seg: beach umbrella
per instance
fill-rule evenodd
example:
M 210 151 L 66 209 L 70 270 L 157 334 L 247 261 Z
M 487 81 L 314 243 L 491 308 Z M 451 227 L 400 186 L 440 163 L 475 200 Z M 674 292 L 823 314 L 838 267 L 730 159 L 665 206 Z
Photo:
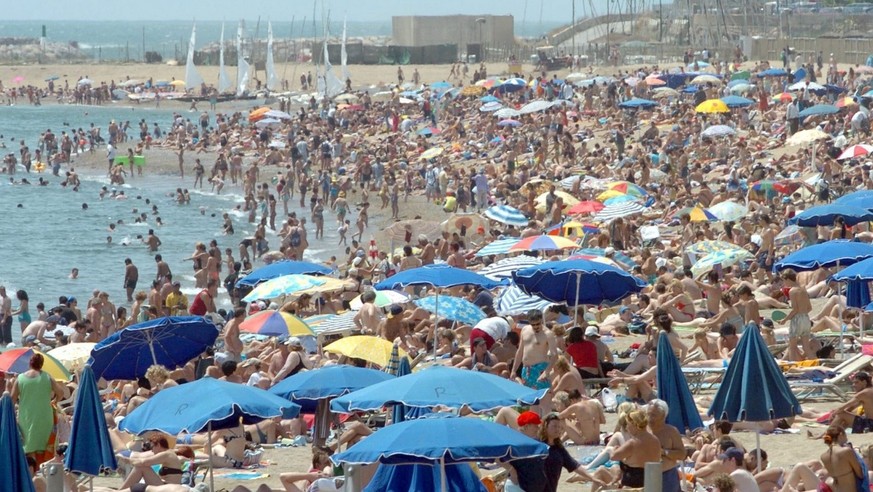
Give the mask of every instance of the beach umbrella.
M 574 232 L 578 237 L 587 234 L 596 234 L 600 232 L 599 228 L 593 224 L 583 223 L 576 221 L 570 220 L 553 226 L 546 231 L 547 235 L 569 237 Z
M 871 301 L 871 295 L 868 281 L 848 281 L 846 289 L 846 305 L 849 307 L 861 309 L 869 305 Z M 841 349 L 845 348 L 841 344 Z
M 564 78 L 567 82 L 574 83 L 579 81 L 584 80 L 588 77 L 587 75 L 579 72 L 573 72 L 564 77 Z
M 762 180 L 751 183 L 750 190 L 761 193 L 765 193 L 769 196 L 775 196 L 776 193 L 789 194 L 793 193 L 799 187 L 799 183 L 795 182 L 766 180 Z
M 867 209 L 838 203 L 829 204 L 814 206 L 796 215 L 788 220 L 788 224 L 795 224 L 805 227 L 812 227 L 822 225 L 833 225 L 837 217 L 842 217 L 847 226 L 853 226 L 863 222 L 873 221 L 873 212 Z
M 276 126 L 281 124 L 281 121 L 277 119 L 265 117 L 257 121 L 254 125 L 258 128 L 263 128 L 271 126 Z
M 338 102 L 343 102 L 348 103 L 357 101 L 359 98 L 357 95 L 349 93 L 344 93 L 346 94 L 341 94 L 335 97 L 334 100 Z
M 492 255 L 501 255 L 509 253 L 509 249 L 520 241 L 520 238 L 511 238 L 498 239 L 487 244 L 478 250 L 475 254 L 476 257 L 482 257 Z
M 782 230 L 774 239 L 774 244 L 779 247 L 789 246 L 796 244 L 802 244 L 804 240 L 800 227 L 796 225 L 789 225 Z
M 539 112 L 549 108 L 553 105 L 550 101 L 540 100 L 534 100 L 521 107 L 519 110 L 519 114 L 529 114 Z
M 602 210 L 605 206 L 601 202 L 592 200 L 579 202 L 566 211 L 570 215 L 574 215 L 591 214 L 596 213 Z
M 618 196 L 614 196 L 610 198 L 605 199 L 602 203 L 606 206 L 615 205 L 628 202 L 632 202 L 640 200 L 640 198 L 631 195 L 623 194 L 619 194 Z M 615 190 L 609 190 L 605 193 L 611 193 Z
M 51 350 L 45 353 L 59 362 L 69 371 L 76 372 L 84 366 L 89 358 L 91 352 L 96 344 L 91 342 L 81 342 L 77 343 L 70 343 Z
M 709 84 L 720 85 L 722 80 L 714 75 L 704 74 L 706 75 L 699 75 L 693 78 L 689 83 L 695 85 L 702 85 Z
M 429 265 L 400 272 L 378 283 L 374 287 L 378 290 L 390 290 L 399 289 L 409 286 L 420 286 L 424 285 L 439 288 L 448 288 L 466 285 L 474 285 L 489 289 L 497 287 L 500 283 L 471 271 L 443 265 Z
M 669 87 L 658 87 L 652 90 L 653 96 L 655 98 L 671 97 L 675 97 L 680 95 L 680 93 L 674 89 Z
M 805 247 L 787 256 L 773 265 L 773 270 L 778 271 L 790 268 L 799 271 L 815 270 L 820 268 L 841 267 L 849 266 L 869 258 L 873 258 L 873 245 L 854 241 L 842 240 L 833 240 Z
M 527 226 L 529 219 L 519 210 L 513 207 L 506 205 L 497 205 L 489 208 L 484 211 L 483 215 L 488 218 L 503 224 L 512 225 L 519 227 L 523 227 Z
M 837 114 L 841 109 L 833 105 L 825 104 L 819 104 L 807 108 L 801 111 L 800 111 L 799 115 L 802 119 L 804 117 Z
M 371 100 L 375 102 L 386 102 L 391 100 L 395 96 L 394 92 L 390 91 L 381 91 L 375 93 L 371 96 Z
M 606 257 L 608 256 L 616 262 L 628 270 L 631 270 L 638 265 L 634 260 L 619 250 L 614 250 L 608 255 L 606 249 L 602 248 L 583 248 L 574 252 L 574 255 L 569 258 L 572 258 L 576 255 L 589 255 L 599 257 Z
M 177 88 L 179 87 L 183 87 L 186 85 L 185 81 L 179 80 L 176 80 L 172 81 L 168 84 L 170 85 Z
M 255 122 L 265 117 L 266 113 L 272 109 L 265 106 L 253 110 L 249 112 L 248 118 L 249 122 Z
M 724 201 L 711 206 L 707 210 L 719 220 L 726 222 L 736 222 L 748 215 L 748 208 L 738 203 L 731 201 Z
M 525 255 L 518 255 L 520 256 L 508 257 L 497 261 L 486 267 L 478 271 L 478 273 L 498 282 L 504 279 L 511 279 L 512 275 L 514 271 L 543 263 L 545 260 L 538 257 Z
M 105 419 L 105 415 L 93 372 L 89 366 L 85 366 L 80 374 L 75 403 L 69 441 L 69 446 L 64 458 L 64 466 L 68 471 L 83 473 L 93 476 L 98 476 L 103 468 L 113 470 L 117 468 L 116 460 Z
M 721 383 L 707 413 L 718 420 L 726 420 L 732 422 L 762 422 L 794 417 L 802 412 L 801 406 L 755 325 L 750 325 L 744 332 L 734 352 Z M 760 433 L 756 432 L 757 449 L 760 450 Z M 757 461 L 760 467 L 761 459 L 759 455 Z
M 681 434 L 701 428 L 703 424 L 687 382 L 682 370 L 681 364 L 674 352 L 666 332 L 660 332 L 658 339 L 658 345 L 656 367 L 656 378 L 659 398 L 666 402 L 669 410 L 666 421 L 670 425 L 676 427 Z
M 648 192 L 643 188 L 637 184 L 626 181 L 615 181 L 607 184 L 607 189 L 610 190 L 638 197 L 644 197 L 648 196 Z
M 570 194 L 560 190 L 555 190 L 554 195 L 562 199 L 564 209 L 569 208 L 579 203 L 579 200 Z M 546 206 L 548 202 L 548 196 L 549 192 L 544 192 L 535 199 L 535 205 L 537 210 L 541 212 L 546 212 Z
M 488 229 L 488 222 L 479 213 L 455 213 L 448 216 L 448 218 L 440 224 L 441 231 L 449 233 L 458 233 L 462 236 L 478 234 L 484 234 L 484 231 Z
M 852 97 L 841 97 L 835 104 L 836 107 L 839 108 L 854 106 L 858 105 L 857 101 Z
M 489 95 L 484 96 L 479 99 L 482 103 L 496 102 L 500 102 L 501 101 L 499 98 L 489 94 Z
M 549 307 L 555 304 L 538 296 L 528 294 L 515 285 L 511 285 L 500 292 L 494 299 L 494 305 L 495 309 L 499 315 L 517 315 L 524 314 L 533 309 L 544 311 Z
M 73 378 L 70 373 L 62 363 L 52 356 L 39 350 L 31 348 L 16 348 L 5 351 L 0 355 L 0 371 L 13 374 L 22 374 L 30 369 L 29 364 L 30 360 L 34 354 L 39 353 L 44 357 L 44 364 L 42 370 L 51 376 L 55 380 L 69 381 Z
M 524 79 L 518 78 L 510 78 L 505 81 L 498 86 L 497 89 L 502 92 L 514 92 L 522 90 L 527 88 L 527 83 Z
M 9 394 L 4 394 L 0 399 L 0 473 L 5 488 L 19 492 L 34 492 L 34 485 L 31 478 L 16 417 L 14 404 Z
M 264 117 L 280 120 L 289 120 L 293 117 L 288 113 L 283 111 L 277 110 L 272 110 L 272 109 L 264 113 Z
M 750 84 L 746 83 L 739 83 L 730 88 L 731 94 L 746 94 L 752 90 L 754 86 Z
M 420 219 L 409 219 L 392 223 L 392 224 L 384 229 L 387 238 L 393 241 L 401 241 L 405 243 L 410 243 L 416 240 L 420 236 L 424 236 L 428 239 L 432 240 L 440 237 L 440 223 L 433 221 L 428 221 Z
M 537 236 L 531 236 L 523 239 L 509 249 L 510 252 L 530 251 L 552 251 L 566 249 L 576 249 L 580 246 L 575 242 L 567 238 L 560 236 L 554 236 L 542 234 Z
M 315 334 L 307 324 L 303 320 L 292 314 L 275 310 L 262 310 L 246 318 L 239 326 L 241 331 L 267 336 L 314 336 Z
M 355 328 L 354 318 L 359 313 L 351 310 L 338 314 L 328 314 L 309 317 L 304 320 L 317 335 L 340 334 L 345 334 Z
M 207 432 L 208 440 L 207 449 L 212 449 L 212 431 L 235 428 L 241 424 L 256 424 L 275 417 L 294 418 L 300 413 L 300 406 L 257 387 L 205 377 L 195 381 L 164 389 L 150 397 L 147 401 L 128 414 L 119 424 L 119 429 L 137 435 L 150 431 L 161 432 L 174 436 L 184 432 L 189 434 Z M 215 491 L 212 465 L 209 461 L 210 489 Z
M 817 128 L 812 128 L 814 129 L 803 130 L 791 135 L 786 141 L 786 145 L 808 145 L 818 140 L 831 138 L 829 137 L 831 136 Z
M 726 113 L 731 112 L 727 104 L 719 99 L 711 99 L 703 102 L 696 106 L 695 111 L 699 113 L 705 113 L 709 114 L 714 113 Z
M 617 267 L 596 261 L 579 259 L 575 260 L 552 261 L 518 271 L 513 274 L 513 281 L 526 293 L 539 296 L 553 302 L 564 302 L 569 306 L 574 306 L 578 312 L 580 304 L 598 305 L 604 302 L 616 302 L 633 293 L 641 291 L 647 284 L 642 280 Z
M 388 306 L 392 304 L 403 304 L 409 301 L 409 296 L 405 293 L 392 290 L 374 290 L 376 298 L 373 304 L 379 308 Z M 353 310 L 360 310 L 364 303 L 361 300 L 361 295 L 359 295 L 350 302 L 350 308 Z
M 624 79 L 625 84 L 626 84 L 631 87 L 636 87 L 641 81 L 641 79 L 635 76 L 631 76 Z
M 430 126 L 431 127 L 426 127 L 417 131 L 417 135 L 428 136 L 438 135 L 442 132 L 441 131 L 438 127 Z
M 592 217 L 591 221 L 598 222 L 608 222 L 617 218 L 621 218 L 645 212 L 646 208 L 638 202 L 634 201 L 619 204 L 606 206 L 605 208 Z
M 548 455 L 548 446 L 508 427 L 481 419 L 460 417 L 444 414 L 435 414 L 423 418 L 385 427 L 341 453 L 333 455 L 330 459 L 337 464 L 366 464 L 375 463 L 408 465 L 413 464 L 431 465 L 434 469 L 431 476 L 439 474 L 439 482 L 435 485 L 432 478 L 421 478 L 422 487 L 410 488 L 412 482 L 401 482 L 397 489 L 388 489 L 374 486 L 371 490 L 463 491 L 481 491 L 485 487 L 479 482 L 473 481 L 474 487 L 461 488 L 461 483 L 450 481 L 447 468 L 455 463 L 487 461 L 510 462 L 515 459 Z
M 734 72 L 731 76 L 731 80 L 746 80 L 750 79 L 751 75 L 750 71 L 746 70 L 747 71 L 742 71 Z
M 80 79 L 77 83 L 77 85 L 81 86 L 88 85 L 93 85 L 93 80 L 86 78 L 82 78 L 84 79 Z
M 849 147 L 844 150 L 837 158 L 839 160 L 843 160 L 856 158 L 861 157 L 870 153 L 873 149 L 873 145 L 862 144 L 858 144 Z
M 721 251 L 710 253 L 697 260 L 691 268 L 692 274 L 695 278 L 699 278 L 711 270 L 718 264 L 723 268 L 729 267 L 753 257 L 751 253 L 743 249 L 737 250 Z
M 826 91 L 826 88 L 823 86 L 814 82 L 804 80 L 793 84 L 788 87 L 788 91 L 796 92 L 797 91 L 801 91 L 805 89 L 811 92 L 822 91 Z
M 337 398 L 331 402 L 331 410 L 341 413 L 377 410 L 387 405 L 403 404 L 408 407 L 429 408 L 440 406 L 457 409 L 465 406 L 475 413 L 490 411 L 503 406 L 534 405 L 544 397 L 548 390 L 534 390 L 511 380 L 484 372 L 464 370 L 445 366 L 436 365 L 405 376 L 373 385 Z
M 707 240 L 705 241 L 700 241 L 692 244 L 685 248 L 685 252 L 697 255 L 706 255 L 712 253 L 726 251 L 745 251 L 742 247 L 725 241 L 715 240 Z
M 705 129 L 701 134 L 702 136 L 707 137 L 718 137 L 731 136 L 736 135 L 736 130 L 728 125 L 712 125 Z
M 757 73 L 756 76 L 760 78 L 771 77 L 778 77 L 787 76 L 790 74 L 786 70 L 779 68 L 772 68 Z
M 387 364 L 390 358 L 393 345 L 392 342 L 384 339 L 365 335 L 356 335 L 342 338 L 324 347 L 324 351 L 341 355 L 352 358 L 361 359 L 383 367 Z M 401 351 L 401 356 L 407 356 L 406 351 Z
M 445 89 L 449 89 L 453 87 L 451 83 L 444 81 L 439 81 L 430 84 L 430 88 L 433 89 L 440 90 Z
M 236 286 L 238 288 L 242 286 L 255 286 L 262 282 L 284 276 L 294 274 L 317 275 L 329 275 L 333 271 L 327 266 L 306 261 L 288 260 L 283 260 L 264 266 L 253 271 L 237 281 Z
M 470 325 L 474 325 L 486 317 L 482 309 L 467 300 L 462 298 L 444 295 L 442 296 L 430 296 L 415 300 L 414 303 L 418 306 L 430 312 L 439 313 L 441 317 L 466 324 Z
M 793 94 L 786 92 L 774 95 L 771 99 L 776 102 L 787 103 L 794 101 L 795 97 Z
M 476 85 L 465 86 L 460 92 L 460 95 L 465 96 L 478 96 L 486 92 L 487 88 Z
M 836 199 L 834 203 L 839 203 L 854 202 L 858 200 L 868 200 L 873 204 L 873 190 L 867 190 L 865 189 L 846 194 Z
M 498 118 L 515 118 L 521 116 L 521 112 L 515 109 L 511 108 L 503 108 L 494 112 L 493 115 Z
M 362 492 L 376 492 L 408 490 L 421 491 L 436 491 L 441 489 L 443 470 L 445 475 L 446 492 L 488 492 L 487 488 L 468 464 L 462 463 L 458 464 L 447 464 L 443 467 L 426 464 L 416 464 L 394 465 L 379 464 L 374 475 Z
M 523 125 L 520 121 L 512 119 L 505 119 L 500 121 L 496 124 L 500 127 L 511 127 L 515 128 L 519 127 Z
M 394 376 L 382 371 L 342 364 L 335 364 L 326 366 L 313 370 L 300 372 L 281 381 L 269 389 L 270 393 L 292 401 L 311 400 L 318 400 L 338 397 L 381 382 L 394 379 Z
M 163 317 L 130 326 L 109 336 L 95 346 L 88 362 L 97 378 L 131 380 L 144 376 L 149 367 L 156 364 L 162 365 L 172 370 L 182 366 L 214 344 L 220 330 L 206 318 L 197 316 L 184 316 L 182 317 Z
M 625 109 L 650 109 L 658 106 L 660 104 L 655 101 L 645 99 L 637 98 L 632 98 L 632 99 L 619 103 L 619 107 Z
M 845 268 L 831 276 L 831 280 L 839 282 L 868 281 L 873 281 L 873 259 L 868 258 L 864 260 L 857 262 L 852 265 Z
M 666 85 L 667 82 L 662 79 L 658 76 L 653 74 L 648 76 L 644 79 L 645 83 L 649 86 L 661 86 Z
M 678 211 L 674 214 L 674 217 L 680 217 L 686 214 L 690 217 L 691 222 L 715 222 L 719 220 L 716 216 L 706 209 L 698 205 L 697 206 L 685 208 Z
M 579 259 L 591 261 L 598 262 L 619 268 L 622 268 L 618 263 L 609 258 L 603 256 L 599 256 L 583 254 L 573 254 L 566 259 L 571 260 L 579 260 Z
M 288 274 L 268 280 L 259 284 L 241 300 L 248 302 L 265 299 L 274 299 L 283 296 L 289 295 L 323 285 L 328 282 L 325 278 L 301 274 Z
M 444 150 L 442 147 L 433 147 L 423 152 L 420 156 L 421 159 L 426 160 L 434 158 L 442 154 Z
M 501 83 L 500 79 L 496 77 L 489 77 L 478 81 L 473 85 L 485 88 L 485 89 L 489 89 Z

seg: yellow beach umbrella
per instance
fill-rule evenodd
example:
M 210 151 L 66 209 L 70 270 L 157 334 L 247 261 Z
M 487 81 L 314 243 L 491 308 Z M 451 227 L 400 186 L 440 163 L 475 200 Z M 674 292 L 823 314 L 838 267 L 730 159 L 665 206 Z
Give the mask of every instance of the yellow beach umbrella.
M 385 339 L 364 335 L 345 337 L 330 344 L 324 347 L 324 351 L 327 352 L 346 356 L 352 358 L 362 359 L 382 367 L 386 366 L 390 359 L 393 347 L 393 343 Z M 401 357 L 406 357 L 407 353 L 401 349 L 398 349 Z
M 614 198 L 626 195 L 626 193 L 613 189 L 609 189 L 597 195 L 596 200 L 602 202 Z
M 83 342 L 79 343 L 72 343 L 55 348 L 46 353 L 55 358 L 68 370 L 72 372 L 76 372 L 83 367 L 90 357 L 91 351 L 96 344 L 89 342 Z
M 442 154 L 444 150 L 442 147 L 433 147 L 423 152 L 420 156 L 421 160 L 426 160 L 431 159 L 438 156 Z
M 29 370 L 29 362 L 32 356 L 37 353 L 43 355 L 44 359 L 42 370 L 57 380 L 69 381 L 73 378 L 70 373 L 61 362 L 46 353 L 30 348 L 15 348 L 6 351 L 0 354 L 0 371 L 13 374 L 21 374 Z
M 171 85 L 175 87 L 183 87 L 186 85 L 185 81 L 177 80 L 173 80 L 175 81 L 171 81 L 170 84 Z
M 703 102 L 696 107 L 695 111 L 699 113 L 728 113 L 730 110 L 726 104 L 719 99 L 711 99 Z
M 460 95 L 465 96 L 477 96 L 482 94 L 488 90 L 484 87 L 473 85 L 465 87 L 461 90 Z
M 557 189 L 554 193 L 563 200 L 563 208 L 565 209 L 573 206 L 579 203 L 579 200 L 568 193 Z M 538 196 L 535 200 L 537 211 L 544 212 L 546 211 L 546 199 L 548 195 L 548 191 Z

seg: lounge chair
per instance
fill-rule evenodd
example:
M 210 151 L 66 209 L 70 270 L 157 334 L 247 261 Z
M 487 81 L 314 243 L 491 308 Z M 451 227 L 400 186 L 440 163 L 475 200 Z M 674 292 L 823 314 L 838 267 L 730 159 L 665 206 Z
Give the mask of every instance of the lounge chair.
M 847 401 L 849 396 L 839 385 L 847 380 L 852 374 L 869 366 L 873 361 L 873 356 L 861 354 L 857 354 L 834 368 L 835 376 L 819 382 L 815 381 L 789 381 L 790 387 L 797 397 L 802 400 L 812 398 L 819 396 L 824 392 L 830 393 L 843 401 Z

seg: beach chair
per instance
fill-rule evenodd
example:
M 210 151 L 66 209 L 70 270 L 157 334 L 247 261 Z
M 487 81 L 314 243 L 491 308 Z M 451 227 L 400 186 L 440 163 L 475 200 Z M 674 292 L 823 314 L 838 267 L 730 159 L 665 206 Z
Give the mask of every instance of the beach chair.
M 839 385 L 847 380 L 852 374 L 869 366 L 873 361 L 873 356 L 861 354 L 857 354 L 834 368 L 835 376 L 824 380 L 820 382 L 816 381 L 789 381 L 790 386 L 795 395 L 801 400 L 813 398 L 820 396 L 824 393 L 829 393 L 843 401 L 847 401 L 849 396 Z

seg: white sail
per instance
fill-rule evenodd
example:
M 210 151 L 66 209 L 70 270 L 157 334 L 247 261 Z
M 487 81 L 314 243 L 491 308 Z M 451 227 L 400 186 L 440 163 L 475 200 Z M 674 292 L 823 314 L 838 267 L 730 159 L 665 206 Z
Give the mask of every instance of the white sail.
M 344 18 L 343 30 L 342 34 L 341 53 L 341 63 L 342 75 L 343 81 L 350 79 L 350 76 L 347 64 L 348 59 L 346 46 L 347 38 L 346 19 Z
M 241 20 L 238 27 L 236 44 L 238 60 L 237 58 L 238 67 L 236 92 L 237 96 L 243 95 L 247 90 L 249 79 L 249 63 L 245 60 L 243 52 L 243 43 L 245 27 L 244 20 Z
M 225 69 L 224 52 L 224 23 L 222 23 L 222 27 L 220 40 L 219 61 L 220 65 L 218 79 L 218 89 L 219 93 L 224 93 L 229 91 L 234 87 L 230 80 Z
M 279 82 L 274 65 L 273 52 L 273 34 L 271 24 L 268 20 L 268 33 L 267 48 L 265 68 L 266 72 L 266 88 L 269 90 L 275 90 L 279 89 Z
M 319 76 L 318 85 L 318 93 L 328 98 L 334 97 L 342 93 L 344 85 L 334 74 L 332 70 L 332 66 L 329 59 L 328 47 L 326 37 L 323 46 L 323 54 L 324 74 Z
M 192 29 L 188 50 L 187 57 L 185 75 L 185 89 L 198 89 L 204 81 L 198 72 L 194 64 L 195 41 L 196 35 L 196 24 Z

